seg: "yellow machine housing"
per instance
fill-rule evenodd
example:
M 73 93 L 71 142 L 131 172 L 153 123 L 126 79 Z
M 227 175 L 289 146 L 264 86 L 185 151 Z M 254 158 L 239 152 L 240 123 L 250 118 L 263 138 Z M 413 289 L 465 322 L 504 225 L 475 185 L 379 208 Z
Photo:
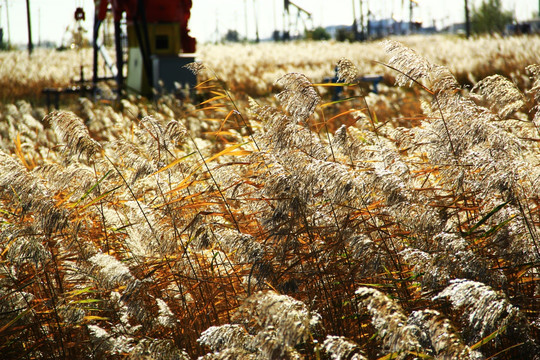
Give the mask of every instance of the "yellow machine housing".
M 138 25 L 140 30 L 138 37 L 136 25 L 130 23 L 127 27 L 128 43 L 128 70 L 126 83 L 128 91 L 135 92 L 146 95 L 150 94 L 152 87 L 160 91 L 174 92 L 176 89 L 176 83 L 183 87 L 187 85 L 192 86 L 196 85 L 196 76 L 182 66 L 196 60 L 194 54 L 180 54 L 182 48 L 180 34 L 180 25 L 177 23 L 148 23 L 146 27 L 148 34 L 148 38 L 149 46 L 141 46 L 139 39 L 140 36 L 145 43 L 145 36 L 140 24 Z M 152 79 L 149 84 L 144 62 L 143 49 L 150 50 L 150 63 L 152 74 Z

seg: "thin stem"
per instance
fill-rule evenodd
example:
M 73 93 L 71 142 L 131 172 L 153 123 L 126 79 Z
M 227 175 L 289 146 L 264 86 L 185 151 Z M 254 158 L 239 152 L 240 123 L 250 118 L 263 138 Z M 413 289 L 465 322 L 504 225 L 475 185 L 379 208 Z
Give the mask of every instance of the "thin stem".
M 233 221 L 238 232 L 241 232 L 240 227 L 230 207 L 230 206 L 221 189 L 214 177 L 207 163 L 198 146 L 192 137 L 190 135 L 190 138 L 200 157 L 213 182 L 217 189 L 231 217 Z

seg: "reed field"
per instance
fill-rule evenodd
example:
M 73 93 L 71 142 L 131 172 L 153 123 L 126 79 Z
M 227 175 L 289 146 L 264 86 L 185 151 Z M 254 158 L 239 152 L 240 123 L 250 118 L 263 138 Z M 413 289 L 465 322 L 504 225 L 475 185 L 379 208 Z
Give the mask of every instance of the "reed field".
M 132 95 L 120 100 L 109 97 L 110 89 L 104 84 L 99 97 L 65 97 L 59 109 L 45 108 L 41 89 L 68 85 L 79 76 L 82 63 L 90 79 L 91 51 L 38 51 L 30 57 L 24 52 L 0 52 L 0 357 L 7 359 L 486 359 L 540 359 L 540 37 L 462 39 L 434 36 L 401 38 L 360 44 L 321 42 L 201 45 L 197 62 L 187 66 L 198 75 L 199 85 L 179 97 L 169 93 L 150 100 Z M 384 76 L 377 95 L 360 78 L 368 73 Z M 324 80 L 336 75 L 343 92 L 333 98 L 337 86 Z

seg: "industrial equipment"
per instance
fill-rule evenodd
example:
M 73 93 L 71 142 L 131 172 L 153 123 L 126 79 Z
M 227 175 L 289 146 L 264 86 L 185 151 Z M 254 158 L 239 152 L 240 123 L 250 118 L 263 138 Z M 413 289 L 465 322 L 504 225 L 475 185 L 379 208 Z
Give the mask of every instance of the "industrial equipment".
M 93 33 L 94 43 L 94 72 L 93 81 L 95 85 L 100 79 L 98 75 L 98 53 L 104 53 L 99 35 L 100 26 L 106 18 L 108 10 L 113 12 L 116 56 L 116 66 L 109 65 L 117 82 L 119 93 L 124 89 L 146 95 L 152 95 L 152 89 L 174 92 L 177 83 L 183 86 L 196 84 L 196 77 L 182 66 L 195 60 L 194 54 L 196 46 L 196 40 L 189 35 L 188 23 L 192 5 L 192 0 L 95 0 L 95 17 Z M 124 21 L 126 25 L 127 41 L 127 78 L 124 80 L 124 49 L 125 35 L 121 28 Z
M 282 40 L 289 40 L 293 38 L 297 37 L 300 32 L 298 23 L 300 19 L 303 23 L 304 29 L 304 33 L 307 33 L 308 29 L 312 29 L 313 25 L 312 14 L 293 2 L 289 0 L 284 0 L 284 11 L 283 15 L 284 17 L 283 21 L 284 25 L 283 36 Z M 296 17 L 293 21 L 292 14 L 292 10 L 296 10 Z M 310 22 L 310 25 L 308 26 L 307 22 Z

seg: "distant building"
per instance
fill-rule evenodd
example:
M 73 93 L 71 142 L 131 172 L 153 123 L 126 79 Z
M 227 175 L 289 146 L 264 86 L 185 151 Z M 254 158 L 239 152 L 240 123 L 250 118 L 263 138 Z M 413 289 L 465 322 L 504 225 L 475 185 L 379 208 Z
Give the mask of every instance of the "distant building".
M 508 35 L 531 34 L 540 34 L 540 18 L 537 18 L 513 24 L 508 24 L 505 29 L 505 34 Z
M 369 20 L 364 29 L 368 38 L 381 38 L 393 35 L 405 35 L 410 34 L 412 28 L 412 33 L 430 34 L 437 32 L 436 27 L 422 27 L 422 23 L 418 22 L 412 22 L 412 24 L 407 21 L 397 21 L 391 17 L 386 19 L 374 20 Z M 324 29 L 335 39 L 339 31 L 347 31 L 352 32 L 353 30 L 352 26 L 342 25 L 338 25 L 334 26 L 329 26 Z M 361 28 L 357 31 L 361 32 Z
M 511 24 L 506 25 L 504 33 L 506 35 L 532 34 L 540 34 L 540 18 L 535 18 L 537 19 L 533 19 L 517 23 Z M 465 23 L 456 23 L 442 29 L 441 31 L 446 33 L 464 35 L 466 32 L 466 27 Z
M 443 28 L 441 32 L 453 34 L 465 34 L 466 32 L 466 24 L 464 23 L 455 23 Z
M 393 19 L 389 18 L 390 19 L 368 20 L 367 31 L 369 37 L 374 38 L 380 38 L 395 34 L 402 34 L 401 30 L 403 30 L 403 22 L 397 22 Z

